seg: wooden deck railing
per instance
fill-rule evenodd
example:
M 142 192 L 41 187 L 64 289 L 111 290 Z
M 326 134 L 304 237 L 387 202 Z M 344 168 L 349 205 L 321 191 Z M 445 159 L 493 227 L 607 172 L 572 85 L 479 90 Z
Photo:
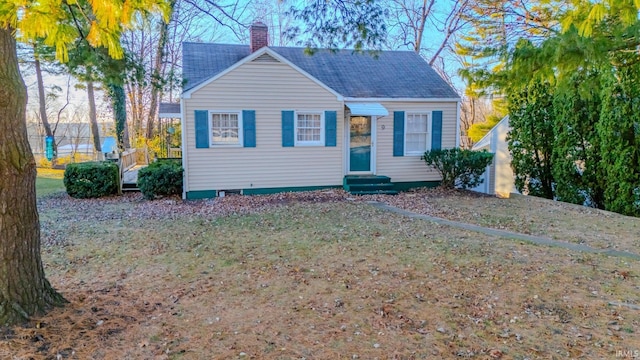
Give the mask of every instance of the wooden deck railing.
M 145 165 L 149 163 L 148 158 L 148 153 L 146 148 L 139 149 L 135 148 L 131 149 L 128 149 L 121 153 L 118 160 L 119 174 L 119 182 L 120 194 L 122 193 L 124 173 L 137 165 Z
M 137 165 L 137 157 L 136 157 L 138 149 L 128 149 L 121 153 L 120 158 L 120 168 L 123 173 L 130 169 L 136 165 Z
M 182 149 L 180 148 L 169 148 L 168 154 L 168 158 L 182 158 Z

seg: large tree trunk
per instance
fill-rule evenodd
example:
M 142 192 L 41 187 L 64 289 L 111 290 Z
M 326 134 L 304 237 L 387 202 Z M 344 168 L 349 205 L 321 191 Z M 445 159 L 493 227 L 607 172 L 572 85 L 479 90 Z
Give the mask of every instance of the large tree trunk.
M 156 119 L 159 101 L 162 94 L 163 84 L 161 70 L 162 72 L 162 66 L 165 56 L 165 48 L 167 41 L 169 23 L 162 20 L 159 21 L 159 29 L 160 33 L 158 42 L 158 46 L 156 50 L 156 55 L 151 80 L 151 100 L 149 112 L 147 131 L 147 139 L 151 139 L 153 135 L 153 123 Z M 171 0 L 169 3 L 172 12 L 175 5 L 175 0 Z M 160 127 L 160 121 L 157 126 Z M 157 134 L 161 134 L 159 130 Z
M 9 325 L 27 321 L 30 316 L 44 313 L 52 307 L 64 303 L 64 299 L 54 290 L 46 279 L 40 255 L 40 227 L 36 203 L 35 186 L 36 171 L 35 162 L 28 141 L 26 126 L 26 88 L 19 72 L 16 51 L 16 44 L 10 29 L 0 28 L 0 74 L 0 141 L 0 325 Z
M 95 100 L 94 87 L 92 79 L 91 81 L 92 74 L 91 69 L 87 67 L 87 93 L 88 97 L 89 109 L 90 127 L 92 135 L 95 153 L 101 154 L 102 152 L 100 140 L 99 129 L 97 121 L 97 113 Z M 101 155 L 98 159 L 102 159 Z
M 39 109 L 41 120 L 45 130 L 46 136 L 54 136 L 53 132 L 49 123 L 46 108 L 46 101 L 45 92 L 42 75 L 41 65 L 38 54 L 37 55 L 37 50 L 34 45 L 34 50 L 35 70 L 36 74 L 38 91 L 39 101 Z
M 34 50 L 35 70 L 36 74 L 38 91 L 39 101 L 39 110 L 41 121 L 45 130 L 46 137 L 52 137 L 53 139 L 52 146 L 53 144 L 53 152 L 52 165 L 55 165 L 57 156 L 55 136 L 51 126 L 49 122 L 47 113 L 45 92 L 40 61 L 36 46 L 34 44 Z
M 111 99 L 115 120 L 115 125 L 118 143 L 119 147 L 127 149 L 130 148 L 127 126 L 126 103 L 126 98 L 123 86 L 119 84 L 109 84 L 109 92 Z

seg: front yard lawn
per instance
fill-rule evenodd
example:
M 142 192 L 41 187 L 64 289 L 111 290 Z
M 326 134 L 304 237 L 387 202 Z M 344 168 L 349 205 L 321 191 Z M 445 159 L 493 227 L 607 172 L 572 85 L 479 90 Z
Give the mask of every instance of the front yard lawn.
M 351 198 L 340 190 L 321 192 L 252 197 L 230 196 L 213 201 L 184 202 L 175 198 L 150 202 L 135 194 L 99 200 L 75 200 L 63 194 L 40 199 L 43 234 L 43 257 L 49 280 L 72 302 L 66 308 L 58 309 L 26 326 L 1 330 L 0 354 L 18 358 L 105 359 L 348 359 L 393 359 L 467 358 L 488 359 L 612 358 L 640 349 L 638 261 L 532 245 L 443 226 L 378 210 L 364 201 L 371 198 Z M 403 194 L 388 201 L 406 201 L 459 214 L 477 214 L 475 222 L 507 222 L 522 199 L 503 200 L 438 191 Z M 636 235 L 625 235 L 638 225 L 638 220 L 611 214 L 591 216 L 585 212 L 583 221 L 591 239 L 619 237 L 621 242 L 637 241 Z M 547 222 L 547 213 L 562 214 L 552 202 L 542 201 L 529 210 L 526 224 Z M 571 242 L 580 219 L 574 214 L 566 238 Z M 561 238 L 563 223 L 554 221 L 552 236 Z M 481 213 L 488 202 L 491 215 Z M 610 224 L 627 224 L 612 229 Z
M 37 197 L 41 197 L 50 195 L 56 193 L 66 191 L 63 182 L 64 170 L 49 169 L 43 168 L 38 168 L 37 170 L 38 172 L 36 180 L 36 191 Z

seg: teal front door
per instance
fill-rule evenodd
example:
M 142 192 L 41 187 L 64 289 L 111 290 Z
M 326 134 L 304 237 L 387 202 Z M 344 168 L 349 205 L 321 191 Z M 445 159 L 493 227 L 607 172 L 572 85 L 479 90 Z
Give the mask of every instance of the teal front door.
M 372 144 L 371 137 L 372 132 L 371 117 L 359 116 L 352 116 L 350 119 L 350 163 L 349 170 L 352 172 L 371 172 L 371 148 Z

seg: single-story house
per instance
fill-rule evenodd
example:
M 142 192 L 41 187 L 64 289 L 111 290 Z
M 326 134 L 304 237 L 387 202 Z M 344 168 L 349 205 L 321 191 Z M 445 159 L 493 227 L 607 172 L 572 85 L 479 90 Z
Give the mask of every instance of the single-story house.
M 508 198 L 511 193 L 518 193 L 515 187 L 514 174 L 511 165 L 511 155 L 508 148 L 507 135 L 510 130 L 509 117 L 505 116 L 502 120 L 495 125 L 480 141 L 473 145 L 472 150 L 481 150 L 485 149 L 495 155 L 492 162 L 488 167 L 483 177 L 485 181 L 473 190 L 484 193 Z
M 268 46 L 268 29 L 264 24 L 256 23 L 250 27 L 250 45 L 235 45 L 204 43 L 183 43 L 183 72 L 184 82 L 181 103 L 183 165 L 185 172 L 184 197 L 188 199 L 208 198 L 231 193 L 258 194 L 345 186 L 348 190 L 364 193 L 401 190 L 412 187 L 434 185 L 440 181 L 438 173 L 427 167 L 421 157 L 425 150 L 459 146 L 459 95 L 417 53 L 406 51 L 385 51 L 377 54 L 357 53 L 351 50 L 321 51 L 309 56 L 303 48 Z

